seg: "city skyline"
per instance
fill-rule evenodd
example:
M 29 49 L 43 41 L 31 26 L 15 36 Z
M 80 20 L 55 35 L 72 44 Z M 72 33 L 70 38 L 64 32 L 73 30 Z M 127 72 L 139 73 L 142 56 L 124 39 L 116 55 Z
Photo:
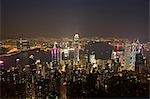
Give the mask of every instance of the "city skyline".
M 62 1 L 58 0 L 47 0 L 43 1 L 39 0 L 33 1 L 35 0 L 21 0 L 23 1 L 17 0 L 2 0 L 1 4 L 2 6 L 2 24 L 1 38 L 4 39 L 12 38 L 27 37 L 37 37 L 41 36 L 46 37 L 71 37 L 74 33 L 78 32 L 83 37 L 94 37 L 98 36 L 107 37 L 120 37 L 132 39 L 133 38 L 138 38 L 142 41 L 149 41 L 148 20 L 148 16 L 149 0 L 122 0 L 124 1 L 117 0 L 113 0 L 113 2 L 110 0 L 71 0 L 73 1 L 67 0 Z

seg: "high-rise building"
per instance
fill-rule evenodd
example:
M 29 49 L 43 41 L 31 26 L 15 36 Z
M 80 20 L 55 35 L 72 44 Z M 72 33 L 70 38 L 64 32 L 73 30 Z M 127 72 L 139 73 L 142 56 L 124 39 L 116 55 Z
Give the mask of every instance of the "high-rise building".
M 75 61 L 77 64 L 80 60 L 80 59 L 79 56 L 80 58 L 79 53 L 79 46 L 80 48 L 79 41 L 79 34 L 77 32 L 74 36 L 74 45 L 75 51 L 74 55 Z
M 90 57 L 90 63 L 93 63 L 91 64 L 96 63 L 95 54 L 91 54 Z
M 124 55 L 124 65 L 125 65 L 124 69 L 126 70 L 130 70 L 130 60 L 131 48 L 131 44 L 130 44 L 127 42 L 125 46 Z
M 63 61 L 64 60 L 68 60 L 69 58 L 69 49 L 63 49 L 62 56 Z
M 136 73 L 141 73 L 142 69 L 143 67 L 144 69 L 144 59 L 142 53 L 138 53 L 140 54 L 136 54 L 135 69 Z
M 23 40 L 21 37 L 17 42 L 17 49 L 24 50 L 22 51 L 27 50 L 31 47 L 30 46 L 29 41 L 27 40 Z
M 54 45 L 51 51 L 52 61 L 55 65 L 56 64 L 60 61 L 60 52 L 58 47 L 57 49 L 57 42 L 54 42 Z
M 137 40 L 131 44 L 131 48 L 130 57 L 130 65 L 129 63 L 130 67 L 130 71 L 131 70 L 135 71 L 135 67 L 136 63 L 135 65 L 136 59 L 136 55 L 140 53 L 141 53 L 141 45 L 139 41 L 140 40 Z

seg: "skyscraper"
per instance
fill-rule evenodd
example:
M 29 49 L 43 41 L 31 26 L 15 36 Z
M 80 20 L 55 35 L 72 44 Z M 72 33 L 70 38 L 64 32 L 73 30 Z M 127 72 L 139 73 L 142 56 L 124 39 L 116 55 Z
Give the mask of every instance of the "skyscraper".
M 56 48 L 56 44 L 58 43 L 54 42 L 54 45 L 51 51 L 52 59 L 52 61 L 55 65 L 59 60 L 59 52 L 57 46 Z
M 79 34 L 77 32 L 74 36 L 74 45 L 75 51 L 74 56 L 76 65 L 80 60 L 79 55 L 79 46 L 80 48 L 79 41 Z

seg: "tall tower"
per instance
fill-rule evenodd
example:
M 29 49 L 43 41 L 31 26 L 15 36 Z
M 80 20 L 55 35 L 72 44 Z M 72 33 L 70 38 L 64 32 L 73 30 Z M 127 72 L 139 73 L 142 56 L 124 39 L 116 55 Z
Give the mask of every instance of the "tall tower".
M 131 51 L 130 56 L 131 54 L 130 59 L 131 70 L 135 71 L 135 67 L 136 63 L 135 65 L 136 59 L 136 55 L 140 53 L 140 42 L 138 40 L 134 41 L 131 45 Z
M 57 63 L 59 58 L 58 54 L 59 54 L 57 46 L 56 48 L 57 43 L 55 42 L 54 41 L 54 45 L 51 51 L 52 59 L 52 61 L 55 65 Z
M 131 44 L 128 43 L 130 42 L 126 42 L 125 46 L 124 55 L 124 60 L 125 68 L 126 70 L 130 70 L 131 69 L 130 65 L 131 61 L 131 46 L 132 48 Z
M 80 61 L 79 56 L 79 34 L 77 32 L 74 36 L 74 45 L 75 51 L 74 56 L 76 64 L 77 63 Z

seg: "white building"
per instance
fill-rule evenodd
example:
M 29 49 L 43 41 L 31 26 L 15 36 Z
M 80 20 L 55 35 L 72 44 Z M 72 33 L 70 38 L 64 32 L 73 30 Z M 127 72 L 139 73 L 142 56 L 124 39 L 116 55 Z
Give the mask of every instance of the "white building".
M 77 64 L 80 60 L 79 55 L 79 46 L 80 48 L 79 43 L 79 34 L 77 32 L 74 36 L 74 46 L 75 50 L 74 57 Z
M 132 43 L 125 48 L 125 65 L 127 66 L 127 70 L 130 70 L 135 71 L 135 66 L 136 58 L 136 54 L 141 53 L 140 48 L 141 50 L 141 45 L 138 40 L 137 41 Z

